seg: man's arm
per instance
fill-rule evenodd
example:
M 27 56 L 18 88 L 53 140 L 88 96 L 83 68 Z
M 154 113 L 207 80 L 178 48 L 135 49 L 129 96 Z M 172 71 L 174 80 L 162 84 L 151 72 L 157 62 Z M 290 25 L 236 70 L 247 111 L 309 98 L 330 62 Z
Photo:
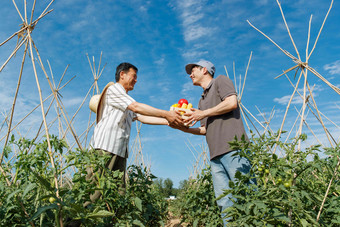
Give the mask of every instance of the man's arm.
M 164 118 L 158 117 L 149 116 L 138 114 L 137 115 L 136 120 L 137 120 L 145 124 L 158 125 L 168 125 L 168 121 Z
M 149 116 L 165 118 L 169 123 L 170 124 L 178 125 L 183 125 L 183 121 L 181 116 L 180 113 L 179 113 L 175 111 L 168 111 L 155 108 L 146 104 L 141 103 L 137 102 L 132 102 L 127 108 L 132 111 L 138 114 Z
M 170 124 L 170 127 L 177 129 L 178 129 L 184 132 L 189 133 L 196 135 L 204 135 L 206 134 L 206 130 L 205 126 L 203 126 L 196 128 L 190 128 L 183 126 L 177 127 L 173 125 Z
M 204 118 L 214 116 L 221 115 L 225 113 L 227 113 L 237 108 L 238 103 L 236 95 L 233 95 L 226 97 L 223 101 L 214 107 L 204 110 L 200 110 L 192 108 L 192 112 L 184 114 L 184 115 L 189 117 L 183 122 L 188 123 L 189 123 L 193 122 L 192 126 L 193 125 L 198 121 L 199 121 Z

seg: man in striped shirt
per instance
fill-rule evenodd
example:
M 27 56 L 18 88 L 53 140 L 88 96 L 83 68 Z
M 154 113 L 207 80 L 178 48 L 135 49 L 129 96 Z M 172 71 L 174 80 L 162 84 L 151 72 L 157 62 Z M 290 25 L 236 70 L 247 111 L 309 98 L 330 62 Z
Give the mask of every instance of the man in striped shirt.
M 102 97 L 100 98 L 97 110 L 97 124 L 90 144 L 91 148 L 105 153 L 109 153 L 112 157 L 107 166 L 111 171 L 119 170 L 125 173 L 126 165 L 126 161 L 128 157 L 128 146 L 131 127 L 132 120 L 138 120 L 143 123 L 147 124 L 162 125 L 166 125 L 170 124 L 179 126 L 183 124 L 182 117 L 178 112 L 161 110 L 142 103 L 136 102 L 132 97 L 128 95 L 129 91 L 133 90 L 137 80 L 137 76 L 138 68 L 129 63 L 122 63 L 117 66 L 115 76 L 116 82 L 103 91 Z M 97 190 L 91 197 L 92 202 L 100 197 L 101 193 Z M 125 188 L 125 178 L 123 178 L 123 185 Z M 89 173 L 88 178 L 92 177 L 92 173 Z

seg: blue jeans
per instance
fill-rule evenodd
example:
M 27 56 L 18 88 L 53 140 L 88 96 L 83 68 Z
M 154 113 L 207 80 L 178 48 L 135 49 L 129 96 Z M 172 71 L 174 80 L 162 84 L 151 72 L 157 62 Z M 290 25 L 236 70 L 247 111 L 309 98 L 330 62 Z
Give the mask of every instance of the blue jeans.
M 213 182 L 214 190 L 216 198 L 223 194 L 224 190 L 229 189 L 229 181 L 235 181 L 235 172 L 239 171 L 244 174 L 249 173 L 251 166 L 249 160 L 246 158 L 238 156 L 231 156 L 239 151 L 233 151 L 226 154 L 216 157 L 211 160 L 211 170 Z M 229 207 L 233 205 L 233 202 L 231 201 L 232 195 L 228 193 L 228 195 L 218 200 L 217 204 L 222 211 Z M 224 219 L 225 213 L 222 213 L 222 217 L 225 227 L 227 224 L 227 220 Z

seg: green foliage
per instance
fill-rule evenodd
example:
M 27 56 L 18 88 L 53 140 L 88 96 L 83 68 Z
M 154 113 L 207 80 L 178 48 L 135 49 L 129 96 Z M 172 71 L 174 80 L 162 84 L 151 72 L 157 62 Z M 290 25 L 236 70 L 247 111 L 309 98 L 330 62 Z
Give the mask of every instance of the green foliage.
M 251 172 L 247 175 L 236 174 L 237 181 L 232 183 L 232 189 L 225 192 L 225 195 L 232 193 L 235 198 L 234 205 L 224 211 L 231 220 L 228 225 L 233 226 L 285 226 L 289 224 L 293 226 L 336 226 L 340 225 L 340 220 L 339 173 L 336 177 L 334 175 L 339 159 L 339 147 L 330 149 L 326 149 L 326 153 L 330 155 L 325 159 L 319 158 L 318 153 L 320 146 L 315 146 L 307 147 L 302 151 L 298 149 L 299 140 L 304 141 L 307 137 L 304 135 L 287 143 L 276 141 L 277 134 L 257 138 L 253 137 L 251 143 L 244 140 L 231 142 L 231 145 L 236 149 L 241 149 L 240 155 L 248 158 L 252 163 Z M 327 188 L 333 177 L 334 177 L 326 199 L 318 222 L 317 217 L 326 194 Z M 274 146 L 277 146 L 277 153 L 283 153 L 282 157 L 272 153 Z M 255 179 L 257 183 L 248 185 L 247 182 Z
M 177 189 L 175 188 L 173 188 L 173 182 L 170 178 L 166 178 L 164 181 L 162 178 L 159 178 L 154 181 L 154 188 L 155 186 L 161 195 L 165 198 L 169 198 L 171 196 L 177 196 Z
M 182 188 L 179 194 L 178 199 L 174 202 L 173 207 L 180 214 L 176 213 L 176 214 L 182 217 L 182 222 L 188 223 L 190 227 L 191 226 L 222 226 L 221 214 L 217 205 L 214 193 L 212 181 L 212 177 L 210 172 L 210 168 L 202 170 L 202 173 L 195 180 L 191 180 L 181 183 Z
M 154 176 L 138 166 L 130 166 L 127 171 L 128 179 L 126 190 L 122 192 L 121 185 L 122 173 L 118 171 L 112 172 L 104 167 L 110 156 L 100 155 L 96 152 L 81 150 L 71 151 L 65 156 L 67 147 L 65 142 L 51 135 L 50 140 L 53 153 L 49 154 L 46 140 L 40 143 L 24 139 L 14 141 L 14 137 L 10 142 L 18 148 L 18 154 L 16 159 L 2 166 L 5 172 L 6 178 L 1 174 L 0 179 L 0 226 L 58 226 L 77 220 L 84 226 L 162 226 L 167 214 L 167 203 L 152 186 Z M 84 203 L 91 200 L 89 196 L 99 189 L 102 193 L 102 197 L 84 208 Z M 86 179 L 90 168 L 94 171 L 95 181 Z M 6 146 L 6 157 L 13 155 L 10 146 Z M 70 173 L 71 168 L 75 171 L 71 176 L 66 176 L 66 170 Z M 51 155 L 54 161 L 54 168 L 51 163 Z M 55 184 L 55 179 L 58 183 L 58 190 Z

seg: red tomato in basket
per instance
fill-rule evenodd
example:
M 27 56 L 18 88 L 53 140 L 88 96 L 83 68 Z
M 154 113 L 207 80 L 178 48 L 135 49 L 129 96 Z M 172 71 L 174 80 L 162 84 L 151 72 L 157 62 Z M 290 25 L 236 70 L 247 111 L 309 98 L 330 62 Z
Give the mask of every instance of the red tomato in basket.
M 181 107 L 183 103 L 189 104 L 187 103 L 189 102 L 185 99 L 180 99 L 178 102 L 178 103 L 180 106 Z

